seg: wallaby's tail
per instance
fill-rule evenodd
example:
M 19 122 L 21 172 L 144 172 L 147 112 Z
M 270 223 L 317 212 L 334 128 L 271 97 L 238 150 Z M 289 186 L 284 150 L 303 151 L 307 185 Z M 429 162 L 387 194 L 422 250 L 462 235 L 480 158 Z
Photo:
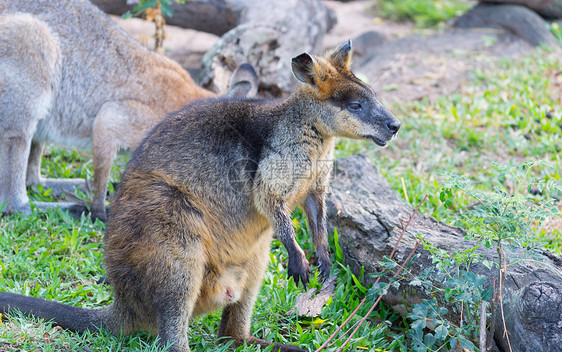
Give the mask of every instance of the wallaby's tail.
M 0 312 L 5 313 L 12 311 L 20 311 L 26 315 L 30 315 L 47 320 L 51 320 L 65 329 L 77 332 L 82 332 L 88 329 L 95 330 L 101 326 L 111 329 L 111 320 L 110 318 L 112 306 L 100 309 L 86 309 L 63 304 L 57 302 L 16 294 L 4 292 L 0 292 Z

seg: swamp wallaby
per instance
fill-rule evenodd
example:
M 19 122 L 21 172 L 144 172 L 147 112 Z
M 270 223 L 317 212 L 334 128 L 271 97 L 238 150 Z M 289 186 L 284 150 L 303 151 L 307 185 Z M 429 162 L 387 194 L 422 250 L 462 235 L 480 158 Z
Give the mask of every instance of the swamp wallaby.
M 106 220 L 105 201 L 110 171 L 116 152 L 120 149 L 135 149 L 154 126 L 168 114 L 197 99 L 217 95 L 197 86 L 188 73 L 175 62 L 148 50 L 128 35 L 100 10 L 86 0 L 12 0 L 0 2 L 0 204 L 7 202 L 3 212 L 17 211 L 30 212 L 30 206 L 25 187 L 41 184 L 57 193 L 74 191 L 74 187 L 87 190 L 85 179 L 44 179 L 40 177 L 41 154 L 45 143 L 92 148 L 94 175 L 94 197 L 92 203 L 92 217 Z M 250 65 L 243 65 L 231 78 L 232 89 L 227 94 L 255 94 L 257 77 Z M 57 203 L 37 203 L 39 208 L 54 207 Z
M 189 351 L 187 334 L 189 319 L 223 307 L 218 337 L 231 337 L 238 345 L 244 341 L 265 345 L 269 343 L 250 336 L 250 320 L 253 307 L 265 273 L 272 234 L 276 233 L 288 252 L 288 273 L 297 281 L 308 282 L 309 264 L 297 242 L 290 215 L 297 204 L 303 207 L 314 242 L 321 275 L 328 277 L 331 265 L 327 247 L 325 193 L 328 186 L 335 136 L 373 141 L 382 147 L 396 135 L 401 123 L 377 100 L 373 90 L 353 75 L 349 68 L 351 42 L 321 58 L 304 53 L 291 60 L 294 76 L 304 83 L 293 95 L 282 101 L 229 98 L 219 98 L 197 101 L 174 113 L 157 125 L 134 153 L 113 200 L 104 243 L 105 265 L 109 281 L 114 288 L 114 301 L 108 308 L 88 310 L 10 293 L 0 293 L 0 307 L 3 312 L 12 307 L 45 319 L 52 319 L 62 327 L 78 331 L 100 326 L 116 334 L 134 332 L 140 329 L 157 331 L 163 344 L 174 343 L 170 351 Z M 295 346 L 279 345 L 273 350 L 298 351 Z

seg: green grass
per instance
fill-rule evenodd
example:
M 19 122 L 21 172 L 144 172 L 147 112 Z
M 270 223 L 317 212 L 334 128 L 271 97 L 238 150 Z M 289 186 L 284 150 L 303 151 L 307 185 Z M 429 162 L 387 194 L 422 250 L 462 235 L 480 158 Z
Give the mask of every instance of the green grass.
M 472 2 L 459 0 L 379 0 L 375 2 L 376 14 L 381 17 L 399 21 L 410 21 L 415 23 L 419 27 L 429 27 L 434 26 L 460 15 L 474 5 Z
M 111 287 L 95 283 L 104 273 L 102 265 L 102 240 L 104 224 L 99 221 L 93 224 L 88 219 L 72 220 L 68 214 L 55 210 L 37 212 L 29 216 L 18 214 L 3 217 L 0 221 L 0 252 L 2 256 L 0 286 L 4 290 L 89 308 L 108 304 L 111 299 Z M 284 264 L 288 258 L 280 242 L 274 240 L 272 247 L 271 262 L 256 307 L 253 320 L 253 331 L 259 337 L 283 343 L 296 343 L 313 348 L 320 346 L 329 335 L 358 304 L 363 296 L 355 286 L 350 270 L 340 265 L 334 265 L 334 272 L 339 272 L 336 294 L 317 319 L 298 319 L 293 315 L 287 315 L 302 288 L 298 288 L 287 277 Z M 76 350 L 83 346 L 92 350 L 115 351 L 157 350 L 154 340 L 143 333 L 130 337 L 113 337 L 106 332 L 78 335 L 54 328 L 45 322 L 25 319 L 15 313 L 0 325 L 0 345 L 6 351 L 47 351 Z M 396 341 L 386 338 L 390 329 L 386 321 L 395 321 L 398 315 L 384 308 L 371 316 L 379 323 L 367 323 L 351 343 L 370 348 L 395 349 L 401 344 L 399 336 Z M 225 350 L 227 346 L 216 345 L 214 338 L 220 319 L 220 311 L 205 317 L 195 319 L 191 325 L 190 340 L 191 347 L 194 351 Z M 297 210 L 294 215 L 299 241 L 308 252 L 312 254 L 312 246 L 302 213 Z M 238 351 L 258 351 L 258 347 L 241 347 Z M 320 287 L 315 276 L 310 287 Z M 362 308 L 358 313 L 364 315 L 369 307 Z M 350 324 L 355 322 L 363 315 L 358 315 Z
M 459 194 L 453 199 L 452 207 L 445 207 L 438 197 L 444 182 L 438 172 L 445 171 L 462 173 L 472 178 L 479 187 L 490 189 L 498 185 L 507 186 L 509 181 L 498 177 L 492 163 L 541 159 L 553 165 L 536 169 L 532 177 L 561 180 L 560 152 L 562 129 L 560 52 L 537 51 L 518 62 L 505 60 L 491 66 L 485 71 L 474 72 L 473 78 L 456 94 L 430 101 L 406 102 L 391 108 L 404 124 L 398 136 L 385 150 L 368 143 L 346 140 L 338 142 L 337 153 L 339 157 L 360 152 L 367 154 L 376 163 L 398 193 L 414 206 L 427 194 L 430 200 L 422 206 L 422 212 L 444 221 L 452 221 L 457 211 L 469 205 L 471 200 Z M 25 216 L 17 214 L 0 217 L 0 290 L 20 293 L 84 307 L 94 307 L 107 304 L 111 299 L 111 288 L 95 282 L 103 275 L 101 242 L 105 225 L 99 222 L 92 224 L 88 219 L 74 220 L 56 209 Z M 273 241 L 269 268 L 255 308 L 252 329 L 257 336 L 274 341 L 299 344 L 312 350 L 318 347 L 350 313 L 365 295 L 356 285 L 349 269 L 336 259 L 334 243 L 331 237 L 333 269 L 338 275 L 336 294 L 323 309 L 318 319 L 297 318 L 287 314 L 302 289 L 288 280 L 285 268 L 287 258 L 285 250 L 278 241 Z M 93 351 L 156 351 L 155 340 L 143 333 L 127 337 L 114 337 L 103 331 L 79 335 L 60 330 L 45 322 L 24 319 L 16 314 L 2 320 L 0 327 L 0 351 L 74 351 L 83 346 Z M 407 324 L 385 305 L 380 305 L 352 341 L 349 349 L 408 351 L 404 334 Z M 43 174 L 52 177 L 92 177 L 90 157 L 86 154 L 51 147 L 43 159 Z M 227 346 L 215 345 L 214 339 L 220 316 L 219 312 L 193 320 L 190 330 L 191 348 L 195 351 L 225 351 Z M 299 243 L 311 255 L 312 246 L 302 213 L 297 210 L 293 216 Z M 558 230 L 540 234 L 552 250 L 561 251 L 562 235 Z M 120 157 L 112 173 L 112 179 L 117 181 L 126 159 Z M 32 193 L 32 199 L 50 199 L 48 189 Z M 369 309 L 369 303 L 348 323 L 349 328 Z M 258 351 L 257 347 L 241 347 L 238 351 Z M 311 286 L 316 288 L 319 284 L 313 278 Z

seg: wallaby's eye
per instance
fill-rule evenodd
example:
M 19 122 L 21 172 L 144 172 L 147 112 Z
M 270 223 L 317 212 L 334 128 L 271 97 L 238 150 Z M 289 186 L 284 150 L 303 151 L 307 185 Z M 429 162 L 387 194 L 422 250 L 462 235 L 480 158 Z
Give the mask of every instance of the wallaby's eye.
M 355 112 L 359 111 L 363 108 L 362 107 L 360 103 L 356 101 L 351 101 L 353 102 L 348 103 L 348 109 Z

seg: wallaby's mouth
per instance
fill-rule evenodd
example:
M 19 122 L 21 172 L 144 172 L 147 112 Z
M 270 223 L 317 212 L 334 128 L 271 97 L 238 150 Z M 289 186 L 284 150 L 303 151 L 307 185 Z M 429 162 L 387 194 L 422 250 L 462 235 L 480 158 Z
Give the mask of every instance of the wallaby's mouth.
M 368 136 L 366 136 L 366 138 L 371 140 L 372 141 L 376 144 L 382 147 L 386 146 L 387 144 L 388 143 L 374 136 L 370 135 Z

